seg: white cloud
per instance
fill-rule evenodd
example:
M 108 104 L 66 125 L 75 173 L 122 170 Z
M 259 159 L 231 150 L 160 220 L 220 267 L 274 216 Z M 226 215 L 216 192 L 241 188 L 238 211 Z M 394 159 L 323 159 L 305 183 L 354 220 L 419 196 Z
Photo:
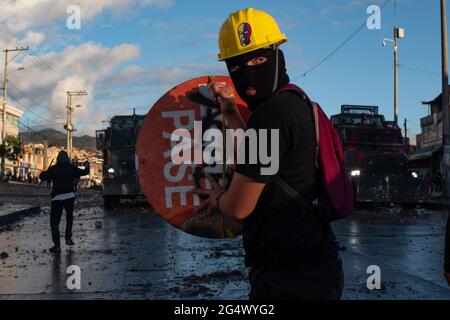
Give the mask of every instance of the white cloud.
M 158 92 L 162 94 L 166 90 L 184 81 L 197 77 L 208 75 L 215 75 L 226 74 L 226 69 L 224 65 L 220 64 L 215 64 L 181 63 L 180 64 L 168 66 L 159 66 L 143 69 L 137 66 L 130 66 L 117 73 L 115 73 L 104 79 L 103 83 L 106 87 L 119 85 L 133 87 L 134 89 L 143 88 L 150 89 Z
M 142 67 L 135 65 L 131 65 L 121 70 L 115 78 L 117 79 L 117 83 L 122 83 L 132 81 L 142 74 L 144 73 L 144 69 Z
M 24 43 L 25 45 L 32 46 L 36 46 L 43 42 L 44 41 L 46 37 L 44 33 L 40 32 L 38 32 L 28 31 L 25 36 L 21 41 L 20 39 L 20 43 Z
M 129 99 L 136 97 L 144 98 L 146 107 L 153 105 L 152 97 L 159 97 L 175 85 L 195 77 L 211 74 L 225 74 L 227 69 L 221 64 L 206 64 L 186 62 L 167 66 L 162 65 L 146 68 L 128 63 L 140 57 L 140 50 L 138 46 L 130 44 L 123 44 L 110 48 L 95 43 L 90 42 L 75 46 L 69 46 L 59 52 L 49 52 L 37 58 L 33 55 L 24 57 L 20 64 L 25 67 L 25 71 L 10 74 L 11 85 L 10 92 L 17 98 L 21 97 L 21 92 L 25 93 L 32 101 L 22 97 L 20 102 L 47 119 L 56 120 L 58 116 L 65 116 L 67 99 L 67 91 L 86 90 L 89 95 L 78 100 L 73 104 L 81 104 L 83 108 L 77 108 L 74 114 L 74 122 L 80 130 L 78 134 L 94 134 L 94 130 L 101 127 L 101 122 L 107 119 L 114 113 L 129 113 L 130 108 Z M 12 71 L 18 64 L 12 63 L 10 67 Z M 41 124 L 46 124 L 43 120 L 35 119 Z M 115 111 L 111 113 L 111 106 L 116 107 Z M 36 100 L 41 106 L 34 104 Z
M 58 30 L 64 27 L 68 15 L 65 11 L 70 4 L 80 5 L 83 20 L 82 25 L 106 11 L 123 15 L 142 6 L 152 6 L 156 8 L 167 9 L 174 4 L 174 0 L 77 0 L 74 4 L 73 0 L 0 0 L 0 47 L 29 46 L 40 52 L 30 51 L 11 62 L 9 69 L 10 93 L 19 99 L 21 103 L 42 117 L 60 122 L 64 121 L 56 116 L 64 116 L 66 111 L 67 91 L 82 90 L 88 91 L 89 95 L 73 102 L 84 106 L 75 110 L 74 121 L 79 130 L 78 134 L 93 134 L 94 129 L 101 127 L 101 121 L 116 113 L 129 113 L 129 101 L 135 97 L 143 102 L 139 104 L 148 107 L 152 104 L 152 99 L 163 94 L 174 85 L 197 76 L 226 73 L 222 64 L 204 65 L 200 63 L 182 62 L 172 65 L 159 65 L 144 68 L 131 62 L 140 58 L 140 48 L 133 44 L 120 44 L 111 48 L 91 41 L 75 45 L 66 43 L 64 36 Z M 147 20 L 144 22 L 156 28 L 173 28 L 184 24 L 185 19 L 170 22 Z M 35 125 L 46 125 L 44 121 L 26 111 L 25 117 L 31 117 Z M 192 24 L 199 29 L 206 23 L 217 23 L 211 19 Z M 56 52 L 50 45 L 57 42 L 62 49 Z M 25 66 L 25 71 L 11 72 L 20 65 Z
M 18 1 L 12 0 L 2 0 L 0 3 L 0 11 L 3 15 L 0 19 L 0 24 L 6 33 L 11 34 L 25 31 L 30 28 L 33 28 L 52 25 L 56 21 L 63 21 L 68 18 L 67 9 L 70 5 L 78 5 L 81 10 L 81 14 L 82 18 L 88 21 L 106 10 L 118 12 L 123 9 L 135 6 L 152 6 L 160 8 L 168 8 L 173 5 L 174 0 L 81 0 L 77 0 L 74 4 L 74 0 L 22 0 Z
M 142 5 L 152 5 L 156 7 L 164 8 L 168 8 L 174 5 L 174 0 L 142 0 L 140 1 Z
M 112 48 L 104 47 L 98 44 L 89 42 L 76 46 L 70 46 L 59 52 L 50 52 L 38 58 L 32 55 L 24 58 L 20 63 L 25 67 L 25 71 L 10 74 L 10 81 L 12 85 L 10 89 L 12 95 L 21 99 L 21 103 L 27 106 L 47 119 L 55 120 L 57 116 L 64 115 L 67 98 L 67 91 L 87 90 L 89 94 L 75 103 L 85 106 L 75 112 L 74 120 L 83 123 L 85 133 L 93 134 L 86 131 L 98 126 L 105 116 L 99 112 L 86 107 L 91 104 L 95 91 L 95 87 L 112 73 L 127 74 L 136 73 L 138 69 L 129 67 L 121 71 L 121 65 L 140 57 L 140 50 L 138 46 L 130 44 L 123 44 Z M 12 62 L 10 71 L 15 68 L 16 64 Z M 31 99 L 23 98 L 22 93 Z M 36 100 L 41 106 L 35 105 Z

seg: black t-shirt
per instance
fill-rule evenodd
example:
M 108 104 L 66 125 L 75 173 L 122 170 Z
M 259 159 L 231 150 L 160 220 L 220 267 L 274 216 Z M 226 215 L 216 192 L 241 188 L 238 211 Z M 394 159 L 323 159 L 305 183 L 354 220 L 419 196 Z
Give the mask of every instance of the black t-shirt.
M 273 176 L 261 174 L 261 167 L 269 167 L 261 164 L 250 164 L 236 165 L 236 172 L 266 184 L 254 211 L 244 222 L 243 240 L 246 253 L 246 265 L 250 267 L 262 265 L 268 265 L 313 266 L 328 258 L 336 257 L 336 249 L 334 245 L 334 237 L 329 224 L 322 221 L 317 213 L 302 206 L 290 197 L 277 185 L 272 180 Z M 316 145 L 312 110 L 308 103 L 295 93 L 290 91 L 276 94 L 260 105 L 249 120 L 247 125 L 248 129 L 254 129 L 258 132 L 262 129 L 279 129 L 279 176 L 298 192 L 312 201 L 317 197 L 317 191 L 315 161 L 315 149 Z M 245 151 L 249 151 L 248 144 Z

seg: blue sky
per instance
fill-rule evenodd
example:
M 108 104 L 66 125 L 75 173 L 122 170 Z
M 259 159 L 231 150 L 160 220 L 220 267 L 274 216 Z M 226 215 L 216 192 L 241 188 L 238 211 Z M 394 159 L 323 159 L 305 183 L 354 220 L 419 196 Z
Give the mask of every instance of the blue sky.
M 392 37 L 394 21 L 394 0 L 389 3 L 382 12 L 382 30 L 364 29 L 335 55 L 305 77 L 300 77 L 304 72 L 331 52 L 370 16 L 365 11 L 370 4 L 381 4 L 386 1 L 344 0 L 295 1 L 287 0 L 233 1 L 131 0 L 125 1 L 103 0 L 104 8 L 88 8 L 89 12 L 83 12 L 84 5 L 80 4 L 83 15 L 82 30 L 68 30 L 65 26 L 66 12 L 49 12 L 47 7 L 46 20 L 22 13 L 16 19 L 30 19 L 22 28 L 15 27 L 11 20 L 1 21 L 7 28 L 1 33 L 23 45 L 28 39 L 33 50 L 30 56 L 37 57 L 50 67 L 37 68 L 31 64 L 37 60 L 25 55 L 14 61 L 30 67 L 11 76 L 11 80 L 20 91 L 13 92 L 21 103 L 48 120 L 55 120 L 62 111 L 65 86 L 85 85 L 91 95 L 84 102 L 87 106 L 77 119 L 80 132 L 91 134 L 96 127 L 101 128 L 101 121 L 117 113 L 125 113 L 133 107 L 143 114 L 170 88 L 193 77 L 226 72 L 223 63 L 217 62 L 217 35 L 221 24 L 230 12 L 251 6 L 268 12 L 276 18 L 290 41 L 282 47 L 286 55 L 288 71 L 292 79 L 306 90 L 313 99 L 319 101 L 329 115 L 339 112 L 341 104 L 361 104 L 378 105 L 389 120 L 393 118 L 393 46 L 382 48 L 381 43 L 384 37 Z M 427 108 L 420 103 L 435 98 L 441 90 L 440 65 L 440 34 L 439 1 L 397 0 L 397 24 L 406 29 L 406 36 L 400 43 L 400 75 L 400 120 L 407 118 L 414 134 L 420 132 L 420 117 L 427 115 Z M 38 127 L 51 123 L 27 112 L 25 117 Z M 44 83 L 46 78 L 52 79 L 40 87 L 34 82 L 29 84 L 25 78 L 37 78 Z M 432 73 L 414 71 L 407 68 L 423 69 Z M 34 10 L 39 17 L 39 10 L 27 7 L 22 10 Z M 112 64 L 106 65 L 101 59 L 110 60 Z M 30 35 L 43 34 L 44 39 Z M 19 92 L 26 95 L 18 98 Z M 85 56 L 87 61 L 79 62 Z

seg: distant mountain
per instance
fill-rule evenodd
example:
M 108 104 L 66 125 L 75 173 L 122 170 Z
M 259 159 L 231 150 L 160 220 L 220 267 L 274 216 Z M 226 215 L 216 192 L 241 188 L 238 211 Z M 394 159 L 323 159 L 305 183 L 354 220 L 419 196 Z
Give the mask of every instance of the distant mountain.
M 20 132 L 20 136 L 25 143 L 29 143 L 42 144 L 45 136 L 48 140 L 49 147 L 50 146 L 65 147 L 67 143 L 66 137 L 66 133 L 53 129 L 42 129 L 44 130 L 26 132 Z M 73 141 L 73 146 L 78 149 L 96 150 L 96 138 L 88 135 L 82 136 L 74 136 Z

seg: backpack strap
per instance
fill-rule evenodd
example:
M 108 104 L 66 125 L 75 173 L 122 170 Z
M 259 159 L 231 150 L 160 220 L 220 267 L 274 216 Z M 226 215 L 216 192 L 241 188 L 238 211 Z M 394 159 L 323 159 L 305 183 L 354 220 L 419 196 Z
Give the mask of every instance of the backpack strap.
M 296 93 L 300 98 L 306 101 L 310 106 L 312 110 L 314 123 L 316 143 L 315 156 L 315 167 L 317 171 L 319 168 L 319 163 L 320 141 L 319 118 L 318 106 L 316 102 L 312 101 L 304 91 L 304 90 L 294 84 L 287 84 L 280 88 L 277 93 L 287 92 L 288 91 Z
M 312 211 L 313 211 L 318 202 L 318 200 L 317 199 L 313 201 L 309 200 L 298 192 L 293 188 L 283 179 L 278 175 L 277 175 L 272 178 L 275 183 L 291 198 L 297 201 L 298 203 Z
M 311 107 L 313 114 L 314 125 L 315 131 L 316 144 L 315 155 L 315 167 L 317 171 L 319 168 L 319 145 L 320 141 L 319 130 L 319 124 L 318 107 L 316 103 L 309 99 L 309 98 L 303 90 L 297 86 L 293 84 L 287 84 L 276 92 L 279 93 L 290 91 L 296 93 L 301 99 L 306 100 Z M 273 181 L 291 198 L 295 200 L 303 206 L 307 208 L 312 211 L 318 204 L 318 198 L 313 201 L 308 199 L 293 188 L 278 174 L 273 177 Z

